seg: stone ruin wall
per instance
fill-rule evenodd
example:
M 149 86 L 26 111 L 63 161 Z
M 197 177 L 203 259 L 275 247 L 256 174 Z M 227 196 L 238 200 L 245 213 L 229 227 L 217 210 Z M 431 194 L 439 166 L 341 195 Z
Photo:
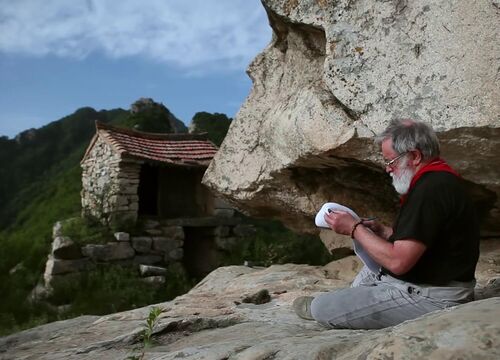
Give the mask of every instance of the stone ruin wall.
M 153 285 L 160 285 L 169 280 L 165 277 L 168 265 L 177 264 L 186 268 L 185 257 L 186 228 L 202 228 L 207 229 L 205 237 L 196 240 L 203 241 L 213 241 L 213 249 L 216 260 L 232 252 L 238 245 L 245 241 L 249 241 L 255 232 L 253 225 L 242 223 L 240 218 L 223 216 L 192 219 L 172 219 L 159 221 L 151 220 L 145 221 L 143 225 L 144 229 L 142 235 L 134 235 L 124 232 L 117 232 L 106 244 L 91 244 L 81 245 L 65 233 L 65 223 L 71 223 L 71 219 L 57 222 L 53 228 L 53 240 L 51 248 L 45 267 L 43 283 L 38 284 L 32 293 L 32 300 L 43 300 L 49 296 L 55 287 L 62 283 L 69 281 L 77 281 L 83 272 L 91 271 L 102 265 L 111 264 L 137 268 L 144 281 Z M 217 264 L 207 264 L 206 269 Z
M 115 224 L 122 224 L 128 221 L 136 223 L 139 204 L 139 200 L 137 192 L 139 181 L 141 162 L 137 162 L 122 159 L 119 153 L 113 150 L 110 145 L 99 136 L 90 153 L 82 164 L 82 190 L 81 194 L 82 206 L 82 212 L 84 216 L 91 216 L 98 219 L 104 224 L 108 225 Z
M 205 174 L 203 182 L 214 191 L 251 215 L 278 218 L 291 228 L 301 232 L 317 232 L 312 218 L 324 202 L 335 201 L 351 207 L 362 216 L 378 216 L 389 224 L 393 219 L 397 197 L 383 168 L 379 150 L 372 140 L 394 117 L 410 117 L 428 122 L 436 129 L 441 140 L 443 157 L 462 174 L 469 183 L 483 216 L 483 234 L 500 233 L 500 149 L 499 32 L 500 10 L 497 2 L 488 0 L 470 2 L 437 0 L 411 1 L 283 0 L 263 0 L 274 35 L 271 42 L 253 61 L 247 71 L 254 84 L 251 92 L 239 111 L 220 149 Z

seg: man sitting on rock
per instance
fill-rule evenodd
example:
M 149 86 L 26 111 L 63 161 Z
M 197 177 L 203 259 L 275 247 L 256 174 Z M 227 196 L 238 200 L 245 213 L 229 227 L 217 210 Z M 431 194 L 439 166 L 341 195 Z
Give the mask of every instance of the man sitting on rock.
M 479 253 L 479 230 L 477 218 L 472 204 L 457 173 L 439 157 L 439 143 L 435 132 L 426 124 L 410 120 L 398 120 L 392 122 L 379 137 L 382 153 L 386 160 L 385 168 L 392 178 L 395 189 L 401 196 L 401 206 L 393 227 L 386 226 L 374 221 L 357 221 L 347 212 L 335 211 L 325 216 L 325 220 L 334 231 L 340 234 L 349 235 L 360 243 L 373 260 L 381 266 L 379 273 L 374 273 L 365 266 L 353 281 L 352 287 L 325 293 L 315 297 L 298 297 L 292 306 L 299 316 L 316 321 L 330 328 L 376 329 L 394 325 L 430 312 L 446 308 L 473 300 L 475 281 L 474 275 Z

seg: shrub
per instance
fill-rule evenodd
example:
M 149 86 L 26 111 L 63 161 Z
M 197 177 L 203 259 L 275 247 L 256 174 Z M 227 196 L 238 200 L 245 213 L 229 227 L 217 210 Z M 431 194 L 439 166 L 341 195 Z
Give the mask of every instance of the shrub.
M 54 287 L 54 291 L 50 301 L 55 304 L 59 305 L 71 303 L 71 307 L 65 315 L 67 317 L 77 316 L 81 314 L 103 315 L 144 306 L 155 303 L 167 301 L 186 292 L 194 285 L 194 281 L 188 278 L 181 266 L 172 265 L 167 268 L 166 283 L 160 286 L 153 286 L 144 282 L 140 277 L 137 269 L 118 265 L 108 265 L 89 272 L 82 273 L 65 281 L 61 281 Z
M 192 123 L 195 133 L 208 133 L 208 137 L 215 145 L 220 146 L 226 135 L 230 126 L 232 119 L 221 113 L 216 113 L 212 114 L 207 112 L 197 112 L 192 119 Z
M 75 217 L 62 222 L 62 227 L 61 232 L 64 236 L 68 236 L 76 243 L 80 245 L 93 244 L 103 244 L 114 240 L 111 230 L 94 219 L 86 217 Z
M 297 234 L 286 228 L 278 221 L 261 220 L 255 221 L 256 233 L 246 241 L 241 241 L 231 253 L 227 253 L 221 261 L 223 265 L 236 264 L 243 264 L 244 261 L 250 261 L 256 264 L 264 266 L 269 266 L 273 264 L 296 263 L 300 264 L 323 265 L 333 260 L 332 256 L 317 236 L 311 235 L 303 235 Z

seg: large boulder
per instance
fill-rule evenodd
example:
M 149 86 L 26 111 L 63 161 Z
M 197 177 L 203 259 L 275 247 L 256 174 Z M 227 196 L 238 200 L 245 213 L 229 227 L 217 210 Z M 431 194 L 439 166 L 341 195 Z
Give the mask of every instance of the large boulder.
M 429 314 L 387 329 L 364 331 L 340 330 L 328 330 L 314 322 L 297 318 L 290 305 L 297 296 L 314 294 L 348 285 L 361 265 L 355 257 L 349 257 L 323 266 L 314 266 L 292 264 L 274 265 L 268 268 L 253 268 L 242 266 L 231 266 L 215 270 L 188 293 L 171 301 L 157 304 L 163 310 L 152 336 L 153 346 L 146 349 L 144 359 L 242 359 L 251 360 L 274 359 L 305 360 L 328 359 L 499 359 L 500 352 L 500 288 L 481 292 L 491 297 Z M 142 336 L 151 306 L 101 317 L 86 316 L 44 325 L 9 336 L 0 338 L 0 358 L 5 360 L 22 359 L 52 360 L 63 359 L 122 359 L 135 355 L 141 358 Z M 500 277 L 500 249 L 497 241 L 484 241 L 477 276 L 480 288 Z M 162 280 L 151 277 L 148 281 Z M 263 300 L 261 294 L 267 294 Z
M 441 138 L 443 156 L 468 180 L 483 216 L 483 231 L 500 232 L 500 137 L 498 69 L 499 39 L 499 4 L 493 0 L 463 1 L 430 0 L 412 1 L 263 0 L 273 32 L 272 42 L 250 64 L 248 72 L 253 82 L 252 90 L 233 122 L 226 138 L 202 180 L 217 193 L 252 215 L 278 217 L 289 226 L 300 231 L 314 231 L 312 217 L 324 202 L 335 201 L 349 206 L 362 215 L 376 215 L 389 222 L 393 217 L 397 197 L 382 167 L 378 149 L 372 140 L 394 117 L 415 118 L 432 124 Z

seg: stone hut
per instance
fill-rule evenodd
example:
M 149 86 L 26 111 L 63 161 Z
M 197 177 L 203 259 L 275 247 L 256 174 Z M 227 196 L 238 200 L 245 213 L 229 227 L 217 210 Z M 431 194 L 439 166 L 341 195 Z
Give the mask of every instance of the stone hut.
M 161 219 L 184 218 L 211 216 L 214 212 L 214 200 L 212 194 L 200 183 L 204 173 L 217 150 L 216 146 L 207 139 L 205 135 L 183 134 L 153 134 L 115 127 L 96 121 L 96 133 L 92 139 L 81 162 L 83 187 L 81 194 L 83 215 L 95 217 L 105 224 L 117 227 L 124 224 L 135 223 L 140 216 L 153 217 Z
M 100 265 L 113 263 L 125 266 L 139 266 L 141 275 L 147 283 L 158 284 L 165 282 L 166 269 L 160 267 L 179 262 L 189 274 L 201 278 L 220 265 L 221 258 L 232 251 L 237 244 L 250 238 L 255 230 L 253 225 L 243 223 L 242 219 L 230 205 L 214 197 L 201 182 L 204 173 L 218 148 L 202 134 L 155 134 L 126 129 L 96 122 L 96 133 L 92 139 L 81 162 L 82 170 L 82 215 L 99 219 L 102 223 L 115 229 L 114 238 L 104 244 L 77 244 L 64 231 L 63 220 L 54 225 L 52 249 L 47 260 L 44 276 L 44 284 L 33 289 L 32 298 L 45 298 L 60 281 L 70 281 L 80 272 L 91 270 Z M 140 227 L 130 229 L 140 217 L 142 221 Z M 123 230 L 132 230 L 133 234 Z

